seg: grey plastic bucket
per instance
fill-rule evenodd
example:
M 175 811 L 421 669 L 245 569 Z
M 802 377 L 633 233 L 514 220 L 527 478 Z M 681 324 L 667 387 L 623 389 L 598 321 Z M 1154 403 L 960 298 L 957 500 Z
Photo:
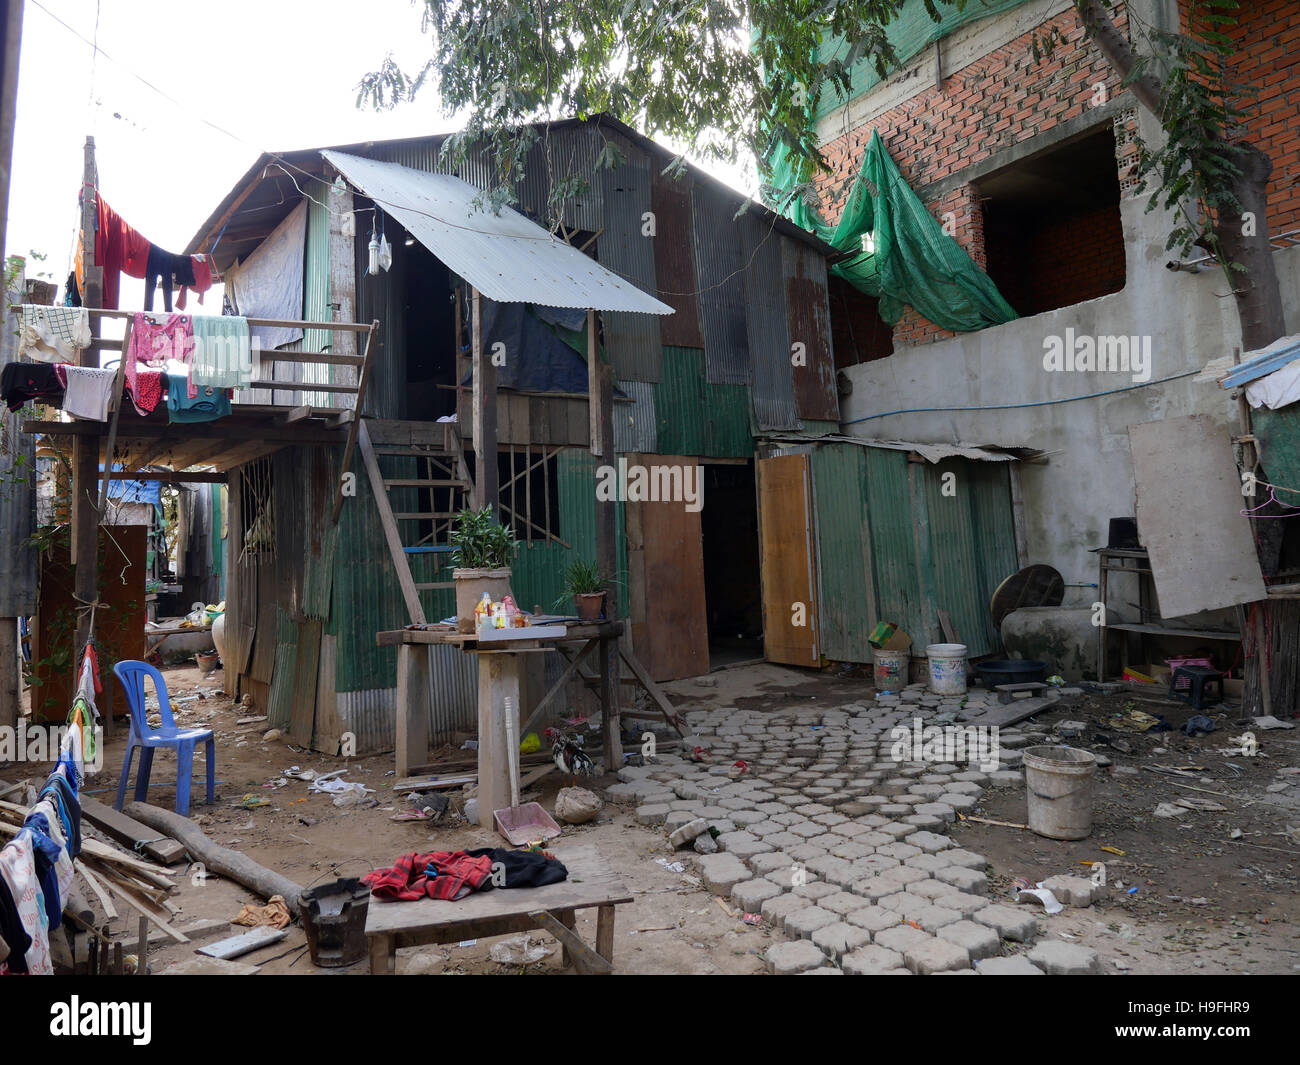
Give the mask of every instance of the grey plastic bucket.
M 1063 746 L 1045 745 L 1025 749 L 1023 753 L 1028 799 L 1028 827 L 1038 835 L 1057 840 L 1076 840 L 1085 838 L 1091 833 L 1096 759 L 1091 752 Z

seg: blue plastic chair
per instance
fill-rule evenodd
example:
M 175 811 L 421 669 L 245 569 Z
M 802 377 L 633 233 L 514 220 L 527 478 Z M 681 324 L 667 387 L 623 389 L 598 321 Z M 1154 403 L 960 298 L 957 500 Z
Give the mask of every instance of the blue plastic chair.
M 114 808 L 122 810 L 134 751 L 141 749 L 134 796 L 136 802 L 146 800 L 154 750 L 159 747 L 172 747 L 176 749 L 178 760 L 175 812 L 188 817 L 190 798 L 192 769 L 195 747 L 200 741 L 206 744 L 207 804 L 215 802 L 215 745 L 213 729 L 180 729 L 174 723 L 164 678 L 156 668 L 142 661 L 126 660 L 116 664 L 113 670 L 125 690 L 131 717 L 130 732 Z M 159 704 L 161 727 L 155 729 L 148 723 L 145 700 L 145 678 L 152 678 Z

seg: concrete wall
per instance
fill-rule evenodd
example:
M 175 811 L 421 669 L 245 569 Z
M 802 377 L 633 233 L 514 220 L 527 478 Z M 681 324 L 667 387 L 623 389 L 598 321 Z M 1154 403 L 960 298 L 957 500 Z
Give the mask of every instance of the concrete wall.
M 1237 316 L 1221 273 L 1175 273 L 1165 269 L 1167 221 L 1159 210 L 1146 214 L 1147 196 L 1122 200 L 1128 280 L 1122 292 L 947 340 L 898 349 L 893 356 L 847 368 L 853 393 L 842 399 L 844 431 L 866 438 L 1033 447 L 1050 453 L 1046 465 L 1025 464 L 1022 476 L 1030 560 L 1055 565 L 1068 582 L 1096 582 L 1096 562 L 1088 549 L 1105 544 L 1109 518 L 1134 514 L 1134 488 L 1127 429 L 1130 424 L 1205 412 L 1235 429 L 1236 407 L 1220 387 L 1184 378 L 1075 402 L 1058 401 L 1134 385 L 1130 374 L 1107 372 L 1049 372 L 1044 369 L 1044 338 L 1072 327 L 1077 334 L 1151 336 L 1150 382 L 1197 370 L 1241 342 Z M 1288 333 L 1300 332 L 1300 248 L 1275 253 L 1287 309 Z M 1093 601 L 1092 589 L 1067 589 L 1067 605 Z M 965 411 L 952 408 L 1007 404 L 1044 404 L 1003 410 Z M 856 420 L 888 411 L 942 408 Z

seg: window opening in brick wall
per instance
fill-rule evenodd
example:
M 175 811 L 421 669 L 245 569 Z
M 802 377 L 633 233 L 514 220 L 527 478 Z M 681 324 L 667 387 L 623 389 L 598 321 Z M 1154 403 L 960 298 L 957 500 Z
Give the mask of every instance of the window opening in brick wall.
M 1121 290 L 1125 283 L 1124 237 L 1120 212 L 1120 192 L 1113 131 L 1109 123 L 1098 130 L 1026 158 L 978 181 L 975 186 L 983 211 L 987 272 L 1011 305 L 1024 317 L 1071 305 Z
M 862 292 L 841 278 L 828 274 L 828 296 L 835 366 L 837 370 L 861 363 L 886 357 L 894 353 L 893 328 L 880 317 L 878 299 Z

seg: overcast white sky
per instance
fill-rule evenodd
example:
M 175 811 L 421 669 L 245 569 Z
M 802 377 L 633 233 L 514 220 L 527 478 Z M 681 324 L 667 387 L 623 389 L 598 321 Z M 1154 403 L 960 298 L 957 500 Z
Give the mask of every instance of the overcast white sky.
M 355 84 L 391 50 L 403 66 L 414 67 L 429 52 L 429 39 L 419 32 L 420 9 L 408 0 L 288 2 L 281 0 L 226 0 L 222 4 L 114 0 L 26 0 L 6 253 L 24 255 L 33 250 L 49 255 L 46 265 L 28 261 L 29 278 L 46 268 L 60 284 L 67 275 L 78 218 L 76 208 L 86 134 L 95 136 L 101 191 L 111 206 L 150 240 L 174 252 L 181 249 L 262 149 L 278 150 L 448 131 L 458 124 L 444 115 L 432 89 L 392 112 L 380 113 L 355 107 Z M 135 307 L 141 282 L 123 278 L 123 307 Z M 710 170 L 737 189 L 750 186 L 742 171 Z M 110 61 L 53 19 L 50 12 L 101 48 Z

